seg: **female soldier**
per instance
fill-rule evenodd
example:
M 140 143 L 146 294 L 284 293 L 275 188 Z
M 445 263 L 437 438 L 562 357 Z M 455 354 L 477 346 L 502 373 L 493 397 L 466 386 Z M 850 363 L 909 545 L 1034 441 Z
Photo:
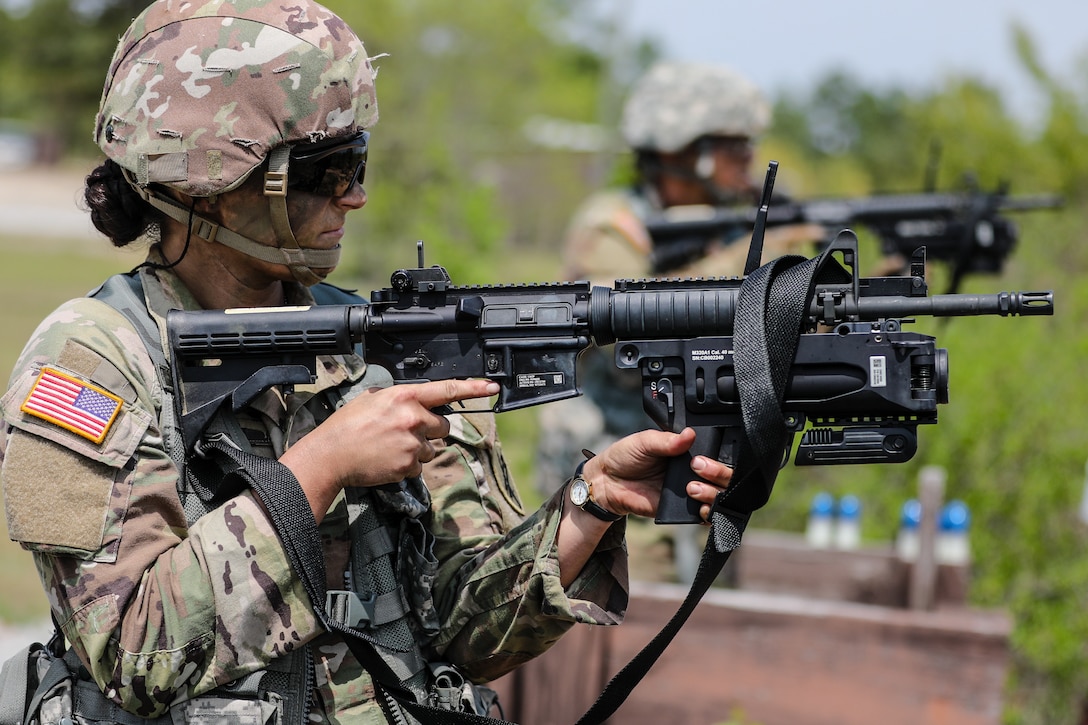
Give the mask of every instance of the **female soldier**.
M 459 678 L 484 683 L 547 649 L 573 623 L 611 624 L 621 620 L 626 603 L 625 514 L 653 514 L 666 459 L 688 450 L 694 434 L 645 431 L 618 442 L 584 464 L 591 499 L 576 506 L 561 491 L 521 523 L 489 417 L 441 416 L 431 411 L 452 402 L 491 395 L 498 386 L 482 380 L 390 386 L 389 376 L 355 356 L 322 357 L 315 385 L 267 390 L 238 412 L 220 412 L 208 428 L 225 450 L 237 450 L 252 479 L 271 476 L 287 481 L 286 496 L 304 503 L 291 534 L 273 521 L 275 502 L 243 488 L 198 496 L 212 435 L 189 454 L 176 440 L 171 377 L 163 345 L 166 311 L 311 304 L 331 289 L 320 282 L 336 267 L 346 214 L 366 204 L 363 182 L 369 129 L 378 119 L 373 67 L 360 40 L 338 16 L 310 0 L 182 3 L 162 0 L 141 13 L 122 37 L 107 75 L 94 137 L 108 159 L 88 176 L 85 194 L 95 225 L 119 247 L 150 233 L 153 241 L 146 262 L 89 297 L 68 301 L 41 324 L 20 358 L 0 407 L 2 472 L 10 536 L 33 553 L 54 616 L 103 700 L 94 705 L 100 721 L 263 722 L 397 722 L 398 705 L 380 695 L 390 687 L 328 621 L 353 627 L 415 701 L 485 710 L 471 688 L 458 695 Z M 299 531 L 320 536 L 327 601 L 314 601 L 288 554 Z M 692 468 L 722 487 L 731 477 L 724 465 L 698 457 Z M 719 488 L 691 483 L 690 493 L 708 508 Z

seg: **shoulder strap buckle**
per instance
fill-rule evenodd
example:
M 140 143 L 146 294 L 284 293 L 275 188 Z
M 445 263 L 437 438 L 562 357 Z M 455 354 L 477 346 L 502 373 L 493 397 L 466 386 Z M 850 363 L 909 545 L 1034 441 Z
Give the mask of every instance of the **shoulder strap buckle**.
M 326 602 L 325 609 L 331 619 L 338 621 L 348 626 L 355 628 L 372 623 L 375 619 L 375 607 L 376 597 L 373 593 L 365 602 L 354 591 L 346 590 L 329 590 L 326 594 Z

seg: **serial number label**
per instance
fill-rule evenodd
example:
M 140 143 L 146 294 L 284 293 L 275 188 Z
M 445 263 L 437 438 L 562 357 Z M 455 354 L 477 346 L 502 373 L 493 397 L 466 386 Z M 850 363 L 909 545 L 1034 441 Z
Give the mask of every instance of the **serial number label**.
M 518 388 L 542 388 L 556 386 L 562 386 L 565 378 L 563 373 L 559 372 L 551 373 L 530 373 L 517 375 L 516 380 L 516 384 Z
M 695 349 L 691 351 L 691 361 L 722 361 L 733 354 L 733 350 L 709 349 Z
M 870 385 L 873 387 L 886 387 L 888 383 L 887 380 L 887 365 L 885 356 L 872 356 L 870 359 Z

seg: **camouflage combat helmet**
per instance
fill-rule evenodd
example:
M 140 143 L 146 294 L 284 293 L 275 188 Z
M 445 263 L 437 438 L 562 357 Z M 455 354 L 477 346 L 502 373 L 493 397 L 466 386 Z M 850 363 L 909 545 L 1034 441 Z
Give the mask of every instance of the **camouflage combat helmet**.
M 340 250 L 299 250 L 287 219 L 285 196 L 292 144 L 335 144 L 337 139 L 355 139 L 378 119 L 373 68 L 361 41 L 340 17 L 312 0 L 293 0 L 289 4 L 267 0 L 214 0 L 186 2 L 159 0 L 137 17 L 119 42 L 107 75 L 93 137 L 102 150 L 124 169 L 131 185 L 155 206 L 179 221 L 188 222 L 189 212 L 152 185 L 166 185 L 194 197 L 209 197 L 235 189 L 270 157 L 265 187 L 280 248 L 267 247 L 201 219 L 194 232 L 270 262 L 289 264 L 300 281 L 309 284 L 318 280 L 307 268 L 335 266 Z
M 703 136 L 718 136 L 755 138 L 765 130 L 770 120 L 770 105 L 751 82 L 728 68 L 704 63 L 667 61 L 656 64 L 636 83 L 624 107 L 621 123 L 621 132 L 628 145 L 635 150 L 672 153 L 682 149 Z

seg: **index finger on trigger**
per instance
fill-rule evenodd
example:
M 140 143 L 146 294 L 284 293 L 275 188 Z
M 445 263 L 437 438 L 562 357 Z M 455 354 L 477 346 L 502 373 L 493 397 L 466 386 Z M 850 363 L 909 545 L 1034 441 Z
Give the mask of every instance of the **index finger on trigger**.
M 728 465 L 709 457 L 700 455 L 693 457 L 691 465 L 692 471 L 705 480 L 719 486 L 727 486 L 732 478 L 733 469 Z

